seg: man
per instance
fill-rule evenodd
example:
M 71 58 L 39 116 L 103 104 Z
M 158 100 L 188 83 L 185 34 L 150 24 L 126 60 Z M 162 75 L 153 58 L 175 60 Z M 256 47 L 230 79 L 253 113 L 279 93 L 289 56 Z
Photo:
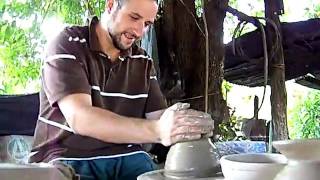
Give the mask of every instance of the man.
M 50 44 L 42 71 L 42 89 L 40 93 L 40 113 L 36 129 L 35 139 L 30 162 L 48 162 L 61 161 L 72 166 L 82 179 L 135 179 L 139 174 L 156 169 L 147 153 L 141 149 L 141 143 L 161 143 L 166 146 L 182 141 L 199 139 L 210 134 L 213 128 L 213 122 L 209 115 L 205 113 L 189 109 L 188 104 L 178 103 L 166 109 L 166 103 L 160 91 L 152 61 L 135 43 L 154 22 L 158 8 L 156 0 L 106 0 L 106 10 L 100 21 L 95 17 L 86 27 L 73 27 L 67 28 Z

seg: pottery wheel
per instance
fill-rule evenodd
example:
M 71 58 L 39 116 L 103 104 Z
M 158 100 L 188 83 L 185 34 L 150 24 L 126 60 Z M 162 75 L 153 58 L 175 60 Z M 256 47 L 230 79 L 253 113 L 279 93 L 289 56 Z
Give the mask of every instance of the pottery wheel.
M 145 173 L 141 175 L 136 179 L 139 180 L 224 180 L 223 176 L 221 175 L 217 177 L 200 178 L 188 178 L 184 179 L 176 178 L 170 178 L 165 176 L 164 173 L 164 169 L 160 169 L 162 170 L 158 170 Z

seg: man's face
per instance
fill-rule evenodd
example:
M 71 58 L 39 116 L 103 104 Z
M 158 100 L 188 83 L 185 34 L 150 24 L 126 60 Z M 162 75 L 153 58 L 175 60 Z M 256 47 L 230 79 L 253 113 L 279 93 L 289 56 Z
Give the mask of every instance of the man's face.
M 156 1 L 152 0 L 128 0 L 124 2 L 120 8 L 116 7 L 117 9 L 111 12 L 111 17 L 107 28 L 112 40 L 115 47 L 120 50 L 126 50 L 130 48 L 136 40 L 140 39 L 151 24 L 152 25 L 155 19 L 157 13 L 158 7 Z

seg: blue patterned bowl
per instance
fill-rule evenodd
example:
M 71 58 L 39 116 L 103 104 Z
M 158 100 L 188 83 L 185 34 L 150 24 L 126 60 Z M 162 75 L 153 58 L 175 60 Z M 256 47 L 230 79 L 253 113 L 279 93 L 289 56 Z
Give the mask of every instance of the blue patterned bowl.
M 262 141 L 251 141 L 245 140 L 247 141 L 233 141 L 219 142 L 215 142 L 214 144 L 218 150 L 219 154 L 221 157 L 225 155 L 235 154 L 250 153 L 265 153 L 266 151 L 266 143 Z

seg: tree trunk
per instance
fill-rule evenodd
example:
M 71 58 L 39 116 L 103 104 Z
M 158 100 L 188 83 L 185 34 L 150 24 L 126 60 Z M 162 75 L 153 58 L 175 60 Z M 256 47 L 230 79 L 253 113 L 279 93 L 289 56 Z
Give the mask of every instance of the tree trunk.
M 179 101 L 190 103 L 192 108 L 204 111 L 205 74 L 205 38 L 197 26 L 195 22 L 199 22 L 203 32 L 203 22 L 200 17 L 195 19 L 196 15 L 195 5 L 194 1 L 185 0 L 183 5 L 180 0 L 164 0 L 164 4 L 161 10 L 163 12 L 161 18 L 156 27 L 158 36 L 159 58 L 159 63 L 161 75 L 160 79 L 161 83 L 161 87 L 168 100 L 169 104 Z M 223 78 L 224 45 L 223 42 L 223 23 L 225 15 L 225 11 L 228 0 L 210 1 L 205 0 L 205 10 L 207 17 L 210 44 L 209 89 L 209 94 L 213 94 L 209 98 L 209 111 L 215 118 L 216 125 L 220 124 L 223 120 L 229 118 L 228 109 L 222 95 L 221 87 Z
M 226 13 L 226 9 L 228 4 L 228 0 L 221 0 L 217 1 L 205 0 L 205 12 L 207 20 L 209 37 L 209 49 L 210 53 L 209 70 L 209 94 L 214 94 L 211 96 L 209 96 L 209 110 L 216 118 L 216 127 L 224 120 L 229 120 L 229 112 L 227 107 L 226 102 L 223 98 L 222 89 L 222 83 L 224 75 L 224 59 L 225 55 L 223 39 L 223 24 Z M 203 69 L 199 72 L 205 72 Z
M 271 110 L 273 126 L 273 140 L 285 140 L 289 137 L 287 125 L 287 97 L 285 83 L 285 64 L 284 60 L 282 43 L 280 43 L 278 50 L 275 52 L 274 57 L 270 56 L 271 60 L 270 74 L 271 94 Z M 277 0 L 265 0 L 265 5 L 266 17 L 274 21 L 278 28 L 280 30 L 280 22 L 279 18 L 277 14 Z M 269 54 L 272 55 L 272 47 L 276 44 L 273 44 L 276 34 L 273 28 L 268 23 L 267 27 L 268 39 L 268 44 Z

